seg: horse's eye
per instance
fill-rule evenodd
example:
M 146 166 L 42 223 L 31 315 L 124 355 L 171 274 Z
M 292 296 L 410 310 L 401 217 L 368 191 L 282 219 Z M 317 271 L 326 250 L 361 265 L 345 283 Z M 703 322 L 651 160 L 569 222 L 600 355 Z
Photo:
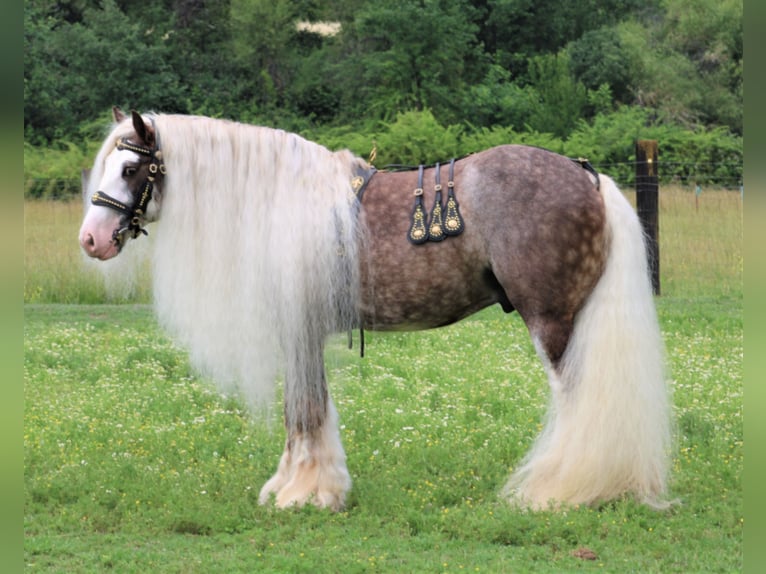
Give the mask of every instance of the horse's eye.
M 136 174 L 138 168 L 130 166 L 125 166 L 122 174 L 124 178 L 131 177 Z

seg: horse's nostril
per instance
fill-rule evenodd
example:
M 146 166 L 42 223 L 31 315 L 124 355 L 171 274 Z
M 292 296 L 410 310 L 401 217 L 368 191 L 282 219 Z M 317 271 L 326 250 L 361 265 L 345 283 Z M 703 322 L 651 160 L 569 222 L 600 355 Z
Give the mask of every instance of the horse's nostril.
M 93 247 L 95 244 L 95 242 L 92 234 L 88 234 L 86 240 L 86 245 L 90 247 Z

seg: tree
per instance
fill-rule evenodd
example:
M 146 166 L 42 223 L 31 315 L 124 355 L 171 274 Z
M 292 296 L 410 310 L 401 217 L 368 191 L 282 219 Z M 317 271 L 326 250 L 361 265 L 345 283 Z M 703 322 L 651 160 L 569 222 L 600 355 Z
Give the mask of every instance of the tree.
M 33 2 L 26 2 L 24 7 L 24 117 L 25 139 L 37 142 L 52 138 L 57 135 L 52 128 L 60 115 L 62 110 L 50 79 L 62 71 L 45 55 L 49 52 L 48 40 L 56 21 L 48 16 L 45 10 Z
M 620 103 L 632 103 L 634 99 L 633 93 L 634 87 L 633 80 L 640 75 L 640 55 L 632 51 L 629 46 L 624 45 L 616 27 L 606 27 L 595 30 L 590 30 L 567 46 L 572 74 L 589 89 L 597 90 L 604 84 L 608 85 L 614 98 Z
M 531 85 L 521 86 L 512 80 L 511 73 L 500 65 L 492 64 L 489 68 L 485 77 L 481 82 L 471 85 L 465 92 L 465 97 L 463 105 L 464 116 L 471 125 L 481 127 L 500 126 L 511 127 L 521 129 L 530 124 L 532 116 L 538 109 L 540 104 L 538 91 Z
M 295 46 L 298 33 L 295 24 L 299 17 L 298 4 L 288 0 L 232 0 L 231 9 L 232 45 L 234 55 L 241 67 L 254 81 L 254 90 L 250 97 L 256 108 L 274 108 L 283 105 L 285 91 L 291 79 L 293 71 L 292 50 Z
M 566 0 L 482 0 L 486 14 L 478 36 L 486 51 L 495 58 L 495 62 L 509 69 L 516 76 L 525 75 L 528 59 L 533 56 L 557 53 L 570 42 L 579 38 L 585 33 L 629 19 L 636 14 L 652 10 L 659 0 L 581 0 L 577 2 Z
M 359 119 L 388 122 L 409 110 L 429 111 L 441 125 L 526 127 L 566 137 L 578 118 L 588 120 L 621 104 L 642 106 L 652 118 L 681 122 L 689 127 L 721 125 L 742 133 L 742 0 L 399 0 L 157 0 L 148 4 L 129 0 L 24 0 L 24 116 L 26 141 L 44 144 L 63 139 L 78 141 L 91 136 L 93 125 L 115 104 L 139 109 L 221 116 L 297 130 L 359 123 Z M 327 20 L 340 23 L 341 31 L 332 37 L 296 29 L 297 21 Z
M 534 130 L 541 132 L 548 132 L 562 138 L 568 135 L 574 128 L 582 116 L 588 100 L 586 87 L 573 79 L 570 72 L 568 55 L 563 50 L 560 54 L 536 56 L 530 60 L 529 71 L 529 81 L 539 95 L 539 102 L 530 119 L 530 127 Z
M 665 11 L 660 19 L 622 23 L 618 28 L 621 44 L 634 54 L 641 56 L 632 80 L 635 104 L 654 109 L 656 114 L 691 127 L 718 125 L 726 126 L 738 134 L 742 134 L 742 0 L 665 0 L 662 6 Z
M 346 75 L 349 79 L 346 101 L 359 102 L 366 112 L 378 117 L 390 118 L 397 112 L 430 108 L 438 116 L 455 117 L 461 103 L 460 92 L 471 82 L 482 77 L 482 55 L 476 38 L 477 26 L 473 23 L 474 11 L 467 0 L 396 0 L 383 3 L 372 2 L 358 14 L 349 34 L 344 39 L 355 55 L 346 63 Z
M 664 45 L 692 63 L 700 96 L 694 108 L 695 119 L 706 124 L 728 125 L 738 133 L 742 133 L 743 10 L 742 0 L 665 0 L 663 4 L 666 12 L 661 33 Z
M 183 111 L 203 115 L 237 117 L 243 102 L 251 91 L 252 81 L 249 68 L 243 68 L 237 59 L 232 57 L 232 45 L 230 11 L 230 0 L 173 0 L 172 9 L 164 18 L 172 23 L 167 44 L 170 51 L 170 64 L 179 77 L 179 82 L 184 88 L 186 98 Z
M 25 14 L 25 131 L 45 141 L 63 137 L 71 138 L 80 123 L 89 121 L 115 104 L 139 108 L 172 111 L 180 107 L 184 95 L 177 76 L 168 65 L 169 56 L 165 36 L 128 19 L 113 0 L 104 0 L 102 9 L 84 8 L 82 22 L 71 23 L 53 19 L 30 3 Z

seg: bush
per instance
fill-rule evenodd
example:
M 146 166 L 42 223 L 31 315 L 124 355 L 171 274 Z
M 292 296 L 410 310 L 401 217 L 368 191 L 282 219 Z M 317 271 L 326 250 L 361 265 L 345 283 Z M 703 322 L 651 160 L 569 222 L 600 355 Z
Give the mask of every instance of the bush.
M 427 164 L 442 160 L 459 155 L 459 145 L 463 130 L 462 126 L 454 125 L 445 127 L 440 124 L 429 110 L 421 112 L 412 111 L 398 114 L 394 122 L 386 125 L 386 131 L 378 135 L 378 162 L 382 165 L 389 163 L 399 163 L 415 165 L 422 163 Z
M 401 112 L 392 122 L 376 121 L 328 128 L 311 126 L 294 118 L 290 127 L 281 125 L 333 150 L 348 149 L 366 160 L 374 147 L 377 155 L 373 163 L 379 168 L 392 164 L 412 166 L 441 162 L 502 144 L 525 144 L 544 148 L 574 158 L 585 157 L 598 169 L 611 176 L 624 186 L 633 184 L 635 172 L 634 160 L 636 139 L 651 139 L 659 141 L 661 182 L 708 185 L 735 188 L 741 184 L 743 156 L 742 138 L 723 128 L 693 130 L 654 118 L 651 109 L 624 106 L 613 112 L 599 114 L 590 123 L 581 119 L 567 139 L 549 133 L 530 130 L 518 131 L 512 126 L 475 127 L 469 124 L 442 125 L 430 110 Z M 80 172 L 90 166 L 100 143 L 100 139 L 81 147 L 63 140 L 51 148 L 38 148 L 25 143 L 25 197 L 58 197 L 78 194 L 81 188 Z M 88 125 L 88 132 L 96 134 L 95 128 Z
M 24 179 L 25 183 L 24 194 L 25 198 L 41 198 L 56 199 L 80 195 L 82 187 L 82 170 L 90 168 L 101 141 L 91 143 L 85 146 L 79 146 L 67 141 L 61 141 L 51 148 L 35 147 L 25 142 L 24 147 Z
M 732 133 L 727 128 L 699 129 L 692 130 L 671 122 L 659 121 L 653 117 L 653 111 L 643 108 L 625 106 L 612 113 L 599 115 L 591 123 L 581 122 L 567 140 L 563 150 L 563 154 L 575 157 L 587 157 L 597 168 L 613 177 L 624 185 L 634 183 L 635 142 L 640 139 L 657 140 L 659 145 L 659 180 L 665 183 L 698 184 L 712 184 L 724 187 L 738 187 L 742 178 L 743 152 L 742 138 Z
M 532 115 L 539 106 L 539 96 L 535 90 L 528 86 L 523 88 L 511 81 L 511 73 L 500 65 L 491 65 L 483 81 L 479 84 L 470 87 L 466 92 L 465 101 L 462 107 L 465 117 L 471 118 L 471 123 L 477 126 L 510 126 L 520 130 L 530 122 Z

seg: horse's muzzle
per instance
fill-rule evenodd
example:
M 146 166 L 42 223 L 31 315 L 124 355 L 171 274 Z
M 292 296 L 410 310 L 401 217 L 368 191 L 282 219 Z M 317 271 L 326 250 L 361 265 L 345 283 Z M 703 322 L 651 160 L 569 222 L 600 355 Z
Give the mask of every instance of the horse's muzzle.
M 107 260 L 116 256 L 120 251 L 120 245 L 110 237 L 101 236 L 97 233 L 92 232 L 86 229 L 82 229 L 79 238 L 80 246 L 89 257 L 96 258 L 100 260 Z

